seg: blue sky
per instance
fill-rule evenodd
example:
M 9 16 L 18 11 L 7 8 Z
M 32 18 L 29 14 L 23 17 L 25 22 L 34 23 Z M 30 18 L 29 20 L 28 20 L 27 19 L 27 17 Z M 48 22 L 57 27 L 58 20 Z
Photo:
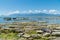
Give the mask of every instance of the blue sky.
M 60 11 L 60 0 L 0 0 L 0 15 L 7 15 L 8 13 L 8 15 L 16 13 L 31 13 L 31 12 L 35 13 L 36 11 L 36 13 L 39 12 L 51 13 L 56 14 L 58 13 L 59 15 Z

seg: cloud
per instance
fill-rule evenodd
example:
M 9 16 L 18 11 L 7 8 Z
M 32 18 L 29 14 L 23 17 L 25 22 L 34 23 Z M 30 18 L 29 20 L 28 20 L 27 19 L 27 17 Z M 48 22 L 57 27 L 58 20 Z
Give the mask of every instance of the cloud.
M 48 10 L 44 9 L 43 11 L 42 9 L 42 13 L 48 13 Z
M 33 11 L 32 10 L 28 10 L 28 13 L 33 13 Z
M 59 14 L 60 12 L 57 10 L 49 10 L 49 13 L 52 14 Z
M 14 11 L 11 13 L 20 13 L 20 11 L 18 10 Z
M 40 10 L 25 10 L 20 13 L 28 13 L 26 14 L 33 13 L 40 13 L 42 11 Z
M 1 15 L 8 16 L 12 14 L 17 14 L 21 12 L 18 10 L 14 10 L 16 11 L 9 11 L 6 13 Z
M 33 13 L 33 11 L 31 10 L 25 10 L 20 13 L 24 13 L 25 15 L 25 13 L 30 14 L 28 13 Z
M 41 10 L 34 10 L 34 13 L 41 13 Z
M 1 15 L 8 16 L 12 14 L 20 14 L 18 13 L 22 14 L 26 14 L 35 13 L 41 13 L 52 14 L 60 14 L 60 11 L 58 10 L 52 9 L 48 10 L 44 9 L 45 10 L 27 10 L 21 11 L 21 10 L 9 11 L 3 14 L 0 14 L 1 17 Z

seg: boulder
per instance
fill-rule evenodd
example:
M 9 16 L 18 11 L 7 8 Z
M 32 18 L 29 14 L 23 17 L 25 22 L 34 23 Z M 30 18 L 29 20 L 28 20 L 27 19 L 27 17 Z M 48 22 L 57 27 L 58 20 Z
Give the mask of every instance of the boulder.
M 26 38 L 30 38 L 30 35 L 28 34 L 24 34 L 23 37 Z
M 52 35 L 56 36 L 60 36 L 60 32 L 52 32 Z
M 31 37 L 37 39 L 39 39 L 41 36 L 42 35 L 36 34 L 32 34 Z
M 42 28 L 41 30 L 44 32 L 52 33 L 52 30 L 48 28 Z
M 50 33 L 45 33 L 42 35 L 47 37 L 51 35 Z
M 56 29 L 60 30 L 60 27 L 56 27 Z
M 52 30 L 52 32 L 60 32 L 60 30 Z
M 39 34 L 42 34 L 44 32 L 41 30 L 37 30 L 35 31 Z
M 25 34 L 23 33 L 17 33 L 19 34 L 16 36 L 21 37 Z

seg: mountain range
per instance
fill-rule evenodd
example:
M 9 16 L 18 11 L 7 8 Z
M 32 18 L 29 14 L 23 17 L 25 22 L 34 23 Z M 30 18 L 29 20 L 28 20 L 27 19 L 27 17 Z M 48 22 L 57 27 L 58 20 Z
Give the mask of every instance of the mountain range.
M 12 17 L 23 16 L 23 17 L 30 16 L 30 17 L 33 16 L 37 16 L 35 17 L 40 16 L 45 16 L 43 17 L 48 16 L 60 16 L 59 14 L 53 14 L 41 13 L 34 13 L 36 14 L 32 13 L 28 13 L 30 14 L 24 13 L 26 14 L 20 13 L 22 14 L 13 14 L 8 16 Z

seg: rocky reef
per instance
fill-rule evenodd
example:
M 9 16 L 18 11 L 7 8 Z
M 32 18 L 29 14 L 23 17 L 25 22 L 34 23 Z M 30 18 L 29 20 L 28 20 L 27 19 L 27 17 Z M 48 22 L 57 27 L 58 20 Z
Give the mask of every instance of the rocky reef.
M 58 24 L 47 24 L 44 22 L 12 22 L 14 23 L 10 23 L 0 24 L 0 40 L 54 40 L 58 37 L 60 37 L 60 25 Z

